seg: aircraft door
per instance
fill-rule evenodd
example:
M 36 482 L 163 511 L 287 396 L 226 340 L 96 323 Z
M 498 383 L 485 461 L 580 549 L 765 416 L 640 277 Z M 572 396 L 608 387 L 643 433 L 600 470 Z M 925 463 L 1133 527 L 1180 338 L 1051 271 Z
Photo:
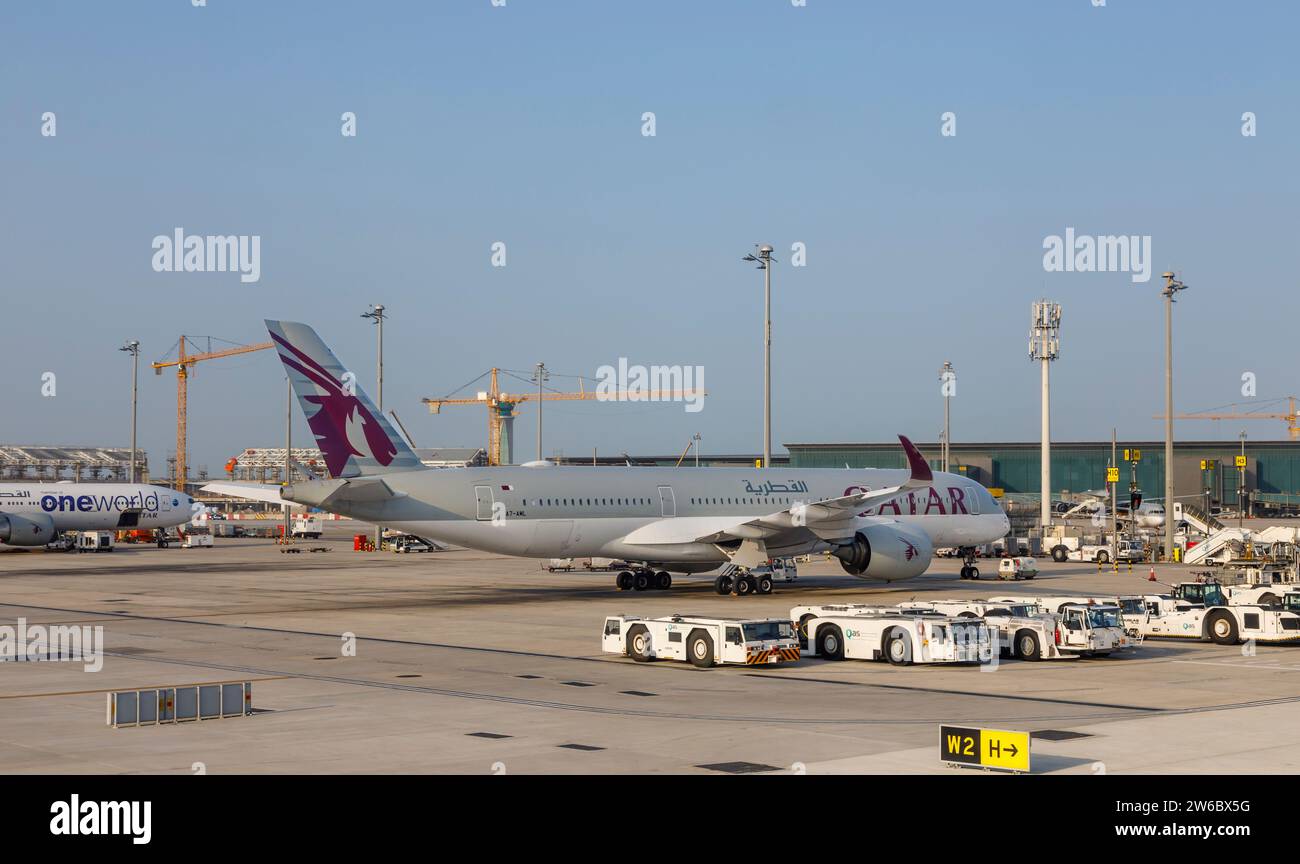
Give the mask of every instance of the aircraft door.
M 480 521 L 488 521 L 492 519 L 493 503 L 493 498 L 491 486 L 474 486 L 476 501 L 476 518 Z
M 658 489 L 661 506 L 661 516 L 667 518 L 675 517 L 675 498 L 673 489 L 669 486 L 659 486 Z

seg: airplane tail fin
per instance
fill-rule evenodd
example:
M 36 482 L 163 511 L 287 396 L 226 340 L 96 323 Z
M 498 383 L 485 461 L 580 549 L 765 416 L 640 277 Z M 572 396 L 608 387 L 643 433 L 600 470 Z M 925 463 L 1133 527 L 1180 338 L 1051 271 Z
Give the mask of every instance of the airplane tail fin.
M 302 323 L 267 320 L 266 324 L 331 476 L 336 478 L 375 475 L 419 469 L 423 464 L 358 386 L 354 374 L 346 370 L 312 328 Z

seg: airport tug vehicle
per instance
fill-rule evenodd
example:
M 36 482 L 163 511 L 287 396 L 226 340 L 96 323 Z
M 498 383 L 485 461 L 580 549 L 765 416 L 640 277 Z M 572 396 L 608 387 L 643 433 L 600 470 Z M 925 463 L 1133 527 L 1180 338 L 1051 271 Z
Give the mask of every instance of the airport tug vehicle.
M 1114 604 L 1119 606 L 1124 628 L 1132 638 L 1186 638 L 1212 641 L 1219 644 L 1232 645 L 1251 640 L 1263 643 L 1300 642 L 1300 610 L 1290 611 L 1284 608 L 1254 605 L 1230 604 L 1222 593 L 1222 587 L 1214 583 L 1203 583 L 1199 603 L 1174 594 L 1127 595 L 1118 597 L 1087 597 L 993 598 L 998 599 L 1036 600 L 1050 611 L 1072 605 L 1089 607 Z
M 764 665 L 797 662 L 800 658 L 800 647 L 793 625 L 786 619 L 721 618 L 681 614 L 658 618 L 649 618 L 628 615 L 610 616 L 605 619 L 602 640 L 603 652 L 629 656 L 639 662 L 663 659 L 687 661 L 698 667 L 705 668 L 720 664 L 733 665 Z
M 998 633 L 1001 655 L 1030 661 L 1076 657 L 1106 656 L 1112 652 L 1133 647 L 1138 641 L 1127 634 L 1122 626 L 1118 606 L 1067 607 L 1059 614 L 1045 613 L 1038 604 L 1030 602 L 1010 603 L 985 600 L 967 601 L 941 601 L 904 604 L 906 609 L 928 609 L 952 616 L 982 619 Z
M 1171 595 L 1194 605 L 1269 606 L 1280 606 L 1285 595 L 1300 591 L 1298 584 L 1278 581 L 1254 581 L 1238 584 L 1222 584 L 1210 574 L 1204 574 L 1195 581 L 1177 583 L 1172 586 Z M 1253 576 L 1260 577 L 1262 568 L 1253 568 Z
M 1220 592 L 1205 592 L 1205 602 L 1200 604 L 1170 594 L 1127 596 L 1119 598 L 1126 628 L 1145 637 L 1207 639 L 1219 644 L 1234 645 L 1251 640 L 1261 643 L 1283 643 L 1300 641 L 1300 614 L 1283 607 L 1234 604 L 1230 606 Z
M 838 612 L 827 610 L 804 620 L 811 654 L 829 660 L 857 659 L 878 661 L 887 660 L 891 665 L 902 666 L 917 664 L 968 663 L 986 662 L 992 659 L 997 634 L 980 619 L 950 617 L 934 612 L 905 612 L 895 609 L 876 609 L 869 611 Z M 791 614 L 806 615 L 810 607 L 796 607 Z
M 1006 604 L 1016 608 L 1030 606 L 1038 608 L 1055 620 L 1055 631 L 1052 637 L 1062 654 L 1086 657 L 1105 657 L 1114 652 L 1132 650 L 1139 646 L 1143 635 L 1138 629 L 1129 627 L 1120 605 L 1115 599 L 1054 597 L 996 597 L 984 602 L 991 604 Z

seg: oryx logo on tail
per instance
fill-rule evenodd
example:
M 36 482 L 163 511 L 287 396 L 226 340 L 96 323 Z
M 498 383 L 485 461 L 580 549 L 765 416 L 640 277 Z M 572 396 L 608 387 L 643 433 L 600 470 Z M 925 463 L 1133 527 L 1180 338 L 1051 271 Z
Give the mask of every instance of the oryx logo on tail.
M 268 329 L 290 378 L 331 477 L 350 477 L 371 473 L 382 473 L 379 469 L 404 470 L 421 467 L 418 459 L 359 390 L 345 384 L 346 371 L 312 329 L 303 324 L 267 321 Z

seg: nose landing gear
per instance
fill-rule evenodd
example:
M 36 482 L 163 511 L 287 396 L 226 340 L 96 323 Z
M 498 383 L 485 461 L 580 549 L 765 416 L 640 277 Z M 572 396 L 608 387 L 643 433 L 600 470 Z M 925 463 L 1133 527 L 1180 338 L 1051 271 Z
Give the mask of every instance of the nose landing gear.
M 961 547 L 960 550 L 963 560 L 963 565 L 960 572 L 960 578 L 964 580 L 969 579 L 978 580 L 980 577 L 979 569 L 975 565 L 976 557 L 974 547 Z

